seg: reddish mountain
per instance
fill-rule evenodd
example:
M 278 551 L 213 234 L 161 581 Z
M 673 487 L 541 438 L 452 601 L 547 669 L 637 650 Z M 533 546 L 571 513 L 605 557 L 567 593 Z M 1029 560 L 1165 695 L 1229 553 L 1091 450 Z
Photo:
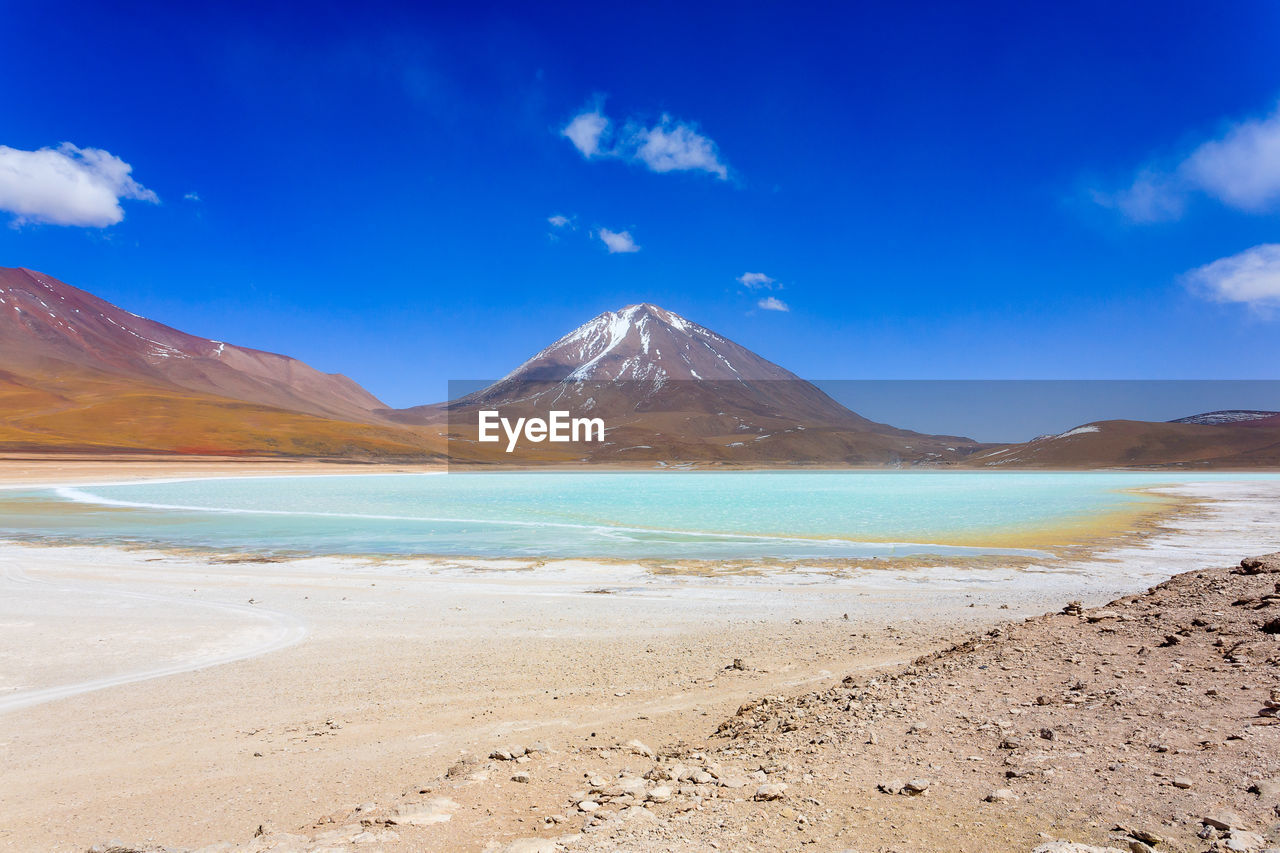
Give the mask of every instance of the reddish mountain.
M 384 405 L 346 377 L 322 373 L 295 359 L 190 335 L 130 313 L 85 292 L 35 271 L 0 268 L 0 451 L 146 452 L 227 455 L 418 459 L 437 456 L 444 440 L 435 434 L 391 424 L 376 413 Z
M 80 369 L 313 415 L 363 421 L 378 420 L 374 412 L 386 406 L 346 376 L 323 373 L 293 358 L 190 335 L 123 310 L 91 294 L 46 275 L 25 269 L 0 268 L 0 367 L 12 374 L 48 376 Z

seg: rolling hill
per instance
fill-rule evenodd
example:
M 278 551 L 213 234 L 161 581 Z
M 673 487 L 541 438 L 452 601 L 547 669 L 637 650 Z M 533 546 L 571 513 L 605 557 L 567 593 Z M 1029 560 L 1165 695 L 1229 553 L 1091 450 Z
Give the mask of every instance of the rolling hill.
M 196 337 L 136 315 L 46 275 L 25 269 L 0 269 L 0 451 L 146 452 L 360 458 L 417 458 L 437 456 L 443 444 L 441 437 L 389 422 L 377 412 L 386 406 L 347 377 L 325 374 L 289 357 Z

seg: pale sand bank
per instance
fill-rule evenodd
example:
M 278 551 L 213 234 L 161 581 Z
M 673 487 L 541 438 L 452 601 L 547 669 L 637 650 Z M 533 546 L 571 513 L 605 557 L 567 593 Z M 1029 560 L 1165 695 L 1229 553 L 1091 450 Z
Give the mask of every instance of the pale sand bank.
M 656 575 L 643 567 L 564 561 L 514 573 L 500 562 L 316 559 L 277 563 L 212 563 L 205 557 L 97 548 L 0 547 L 0 707 L 8 706 L 0 741 L 0 850 L 79 850 L 111 836 L 189 846 L 246 838 L 264 821 L 288 829 L 359 802 L 383 801 L 440 774 L 464 751 L 482 755 L 511 737 L 563 745 L 638 739 L 659 743 L 704 735 L 746 699 L 822 685 L 856 668 L 904 661 L 975 628 L 1059 607 L 1073 597 L 1097 603 L 1184 570 L 1280 547 L 1280 483 L 1216 484 L 1171 487 L 1180 497 L 1213 501 L 1138 542 L 1062 564 L 984 570 L 900 567 L 846 573 L 703 577 Z M 442 849 L 481 849 L 489 838 L 509 832 L 528 805 L 498 791 L 484 813 L 459 814 L 442 829 Z M 77 470 L 62 482 L 128 478 L 119 472 Z M 749 671 L 724 670 L 735 657 L 748 659 Z M 154 475 L 184 476 L 196 473 L 180 466 Z

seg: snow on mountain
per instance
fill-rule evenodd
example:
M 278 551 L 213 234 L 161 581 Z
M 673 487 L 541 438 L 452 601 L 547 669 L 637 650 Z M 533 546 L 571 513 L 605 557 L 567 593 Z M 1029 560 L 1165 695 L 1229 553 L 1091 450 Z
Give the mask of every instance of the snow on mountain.
M 717 333 L 657 305 L 637 304 L 600 314 L 554 341 L 492 385 L 448 403 L 391 412 L 389 416 L 411 425 L 447 423 L 451 458 L 520 463 L 552 460 L 557 449 L 545 444 L 528 445 L 526 457 L 488 456 L 475 438 L 480 411 L 498 410 L 503 418 L 545 417 L 554 410 L 604 419 L 608 440 L 596 446 L 563 447 L 563 461 L 683 463 L 843 463 L 881 465 L 946 464 L 966 455 L 974 442 L 950 436 L 927 436 L 873 422 L 847 409 L 812 384 Z
M 652 382 L 694 380 L 798 380 L 795 375 L 711 331 L 668 310 L 649 304 L 636 304 L 617 311 L 606 311 L 560 338 L 515 369 L 504 379 L 525 378 L 583 381 L 635 381 Z
M 1265 419 L 1277 416 L 1280 412 L 1274 411 L 1246 410 L 1220 410 L 1194 415 L 1170 421 L 1168 423 L 1178 423 L 1210 425 L 1232 424 Z
M 673 312 L 651 304 L 637 304 L 598 315 L 532 356 L 500 381 L 451 404 L 455 407 L 541 404 L 599 412 L 692 410 L 721 416 L 789 418 L 799 423 L 819 421 L 871 425 L 798 376 L 716 333 Z

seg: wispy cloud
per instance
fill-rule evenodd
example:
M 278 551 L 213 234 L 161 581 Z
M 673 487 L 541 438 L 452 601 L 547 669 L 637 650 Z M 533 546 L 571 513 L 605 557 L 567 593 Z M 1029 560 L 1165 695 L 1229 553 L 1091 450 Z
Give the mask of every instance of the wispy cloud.
M 1184 157 L 1164 166 L 1148 165 L 1139 171 L 1129 186 L 1114 192 L 1094 192 L 1094 200 L 1104 206 L 1117 209 L 1134 222 L 1152 222 L 1178 219 L 1183 213 L 1189 198 L 1198 194 L 1206 195 L 1232 208 L 1253 213 L 1267 212 L 1280 203 L 1280 106 L 1269 115 L 1234 123 L 1221 135 L 1200 144 Z
M 750 290 L 770 290 L 780 286 L 775 279 L 763 273 L 757 272 L 745 272 L 736 279 L 741 285 Z
M 196 202 L 200 202 L 201 198 L 197 192 L 192 191 L 184 194 L 184 200 Z
M 768 296 L 757 301 L 757 306 L 762 309 L 772 311 L 787 312 L 791 311 L 789 305 L 776 297 Z
M 574 117 L 562 131 L 562 135 L 570 140 L 583 156 L 587 158 L 605 154 L 601 148 L 602 140 L 609 131 L 610 121 L 597 109 L 583 112 Z
M 572 221 L 569 217 L 557 214 L 548 217 L 547 222 L 555 228 L 564 228 L 571 225 Z
M 691 124 L 674 122 L 669 116 L 664 114 L 659 124 L 649 128 L 633 124 L 627 144 L 634 147 L 633 158 L 642 162 L 653 171 L 661 173 L 673 171 L 704 171 L 715 175 L 722 180 L 728 179 L 728 169 L 720 160 L 715 143 L 695 130 Z
M 120 201 L 126 199 L 158 203 L 157 195 L 133 179 L 131 165 L 106 150 L 80 147 L 64 142 L 56 148 L 45 148 L 29 151 L 0 146 L 0 209 L 14 215 L 16 224 L 30 222 L 102 228 L 118 223 L 125 217 Z
M 1217 302 L 1242 303 L 1258 310 L 1266 311 L 1280 307 L 1280 244 L 1261 244 L 1237 254 L 1223 258 L 1190 271 L 1182 277 L 1184 284 L 1198 295 Z
M 644 165 L 652 171 L 662 173 L 677 171 L 702 171 L 715 175 L 722 180 L 728 179 L 728 169 L 721 159 L 715 142 L 698 132 L 696 125 L 689 122 L 678 121 L 666 114 L 662 115 L 658 123 L 651 126 L 635 119 L 626 120 L 620 132 L 614 133 L 613 122 L 604 114 L 601 105 L 597 104 L 575 116 L 561 132 L 585 158 L 613 158 Z
M 632 253 L 640 251 L 640 247 L 635 241 L 629 231 L 615 232 L 603 227 L 598 229 L 597 236 L 605 245 L 609 253 Z

